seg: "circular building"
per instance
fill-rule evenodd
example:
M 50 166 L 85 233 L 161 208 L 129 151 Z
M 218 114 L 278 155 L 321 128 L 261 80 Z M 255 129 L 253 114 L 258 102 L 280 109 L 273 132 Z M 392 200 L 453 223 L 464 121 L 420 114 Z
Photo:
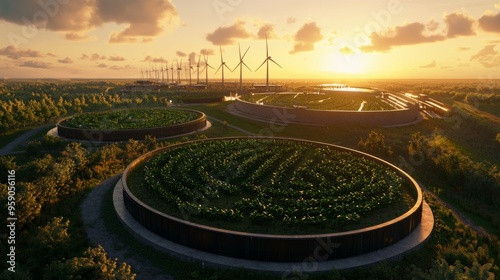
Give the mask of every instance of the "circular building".
M 318 263 L 369 254 L 395 244 L 411 234 L 421 224 L 423 204 L 422 192 L 416 181 L 399 168 L 383 160 L 361 152 L 339 146 L 303 140 L 275 138 L 222 138 L 196 141 L 175 145 L 157 150 L 142 156 L 127 167 L 121 180 L 124 207 L 133 219 L 149 231 L 176 244 L 219 256 L 262 262 L 301 262 L 313 256 Z
M 206 115 L 198 111 L 183 109 L 151 108 L 144 108 L 142 109 L 127 109 L 88 113 L 78 115 L 63 119 L 57 123 L 57 134 L 61 137 L 75 140 L 96 142 L 119 141 L 126 141 L 130 139 L 139 140 L 144 140 L 146 136 L 153 136 L 157 138 L 163 138 L 181 135 L 193 132 L 205 128 L 207 124 Z
M 304 92 L 262 93 L 240 96 L 235 102 L 234 107 L 236 112 L 244 116 L 275 123 L 296 123 L 314 125 L 357 124 L 377 126 L 391 126 L 408 124 L 418 120 L 419 112 L 418 101 L 397 93 L 383 93 L 377 90 L 362 89 L 354 90 L 341 90 L 322 92 Z

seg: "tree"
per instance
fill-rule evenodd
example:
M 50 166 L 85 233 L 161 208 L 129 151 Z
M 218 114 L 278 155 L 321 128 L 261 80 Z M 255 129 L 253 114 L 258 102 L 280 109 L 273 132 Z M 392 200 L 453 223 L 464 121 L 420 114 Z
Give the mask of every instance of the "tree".
M 8 174 L 7 172 L 10 170 L 18 170 L 18 167 L 16 162 L 16 158 L 13 156 L 1 156 L 0 159 L 0 174 Z M 0 182 L 5 181 L 3 180 L 7 178 L 2 178 L 0 179 L 1 181 Z
M 68 257 L 68 254 L 72 245 L 68 231 L 69 225 L 69 220 L 64 221 L 63 217 L 55 217 L 44 226 L 37 228 L 32 236 L 28 241 L 26 245 L 26 257 L 27 259 L 26 264 L 34 274 L 38 274 L 43 273 L 44 267 L 53 261 Z M 39 256 L 45 256 L 42 258 Z
M 43 279 L 47 280 L 52 279 L 56 280 L 63 279 L 93 279 L 97 280 L 118 279 L 135 279 L 135 274 L 131 272 L 131 266 L 124 263 L 118 266 L 117 259 L 112 259 L 108 257 L 103 247 L 99 245 L 97 248 L 89 248 L 84 252 L 82 257 L 78 257 L 62 262 L 54 262 L 48 266 L 45 271 Z
M 17 192 L 16 207 L 18 218 L 18 223 L 21 229 L 25 225 L 31 222 L 40 215 L 42 205 L 40 202 L 40 193 L 36 186 L 32 183 L 25 183 L 21 182 L 16 185 Z
M 89 157 L 88 159 L 89 154 L 86 148 L 84 148 L 80 143 L 74 142 L 70 142 L 72 143 L 68 144 L 62 154 L 63 157 L 66 157 L 74 161 L 76 171 L 79 172 L 85 172 L 87 169 L 89 162 Z
M 385 142 L 385 136 L 380 132 L 379 132 L 372 130 L 369 134 L 367 140 L 365 141 L 361 138 L 358 144 L 358 147 L 366 151 L 379 155 L 386 155 L 390 156 L 394 153 L 393 152 L 391 147 L 386 145 Z

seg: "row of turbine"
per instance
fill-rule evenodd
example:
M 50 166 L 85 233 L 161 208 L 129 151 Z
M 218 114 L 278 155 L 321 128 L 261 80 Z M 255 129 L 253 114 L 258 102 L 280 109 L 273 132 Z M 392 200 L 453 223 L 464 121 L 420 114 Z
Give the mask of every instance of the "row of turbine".
M 144 80 L 146 78 L 160 80 L 160 73 L 162 82 L 165 82 L 165 73 L 166 75 L 166 81 L 169 82 L 174 83 L 174 70 L 177 70 L 177 83 L 181 83 L 182 61 L 182 57 L 180 61 L 176 60 L 176 68 L 174 68 L 174 64 L 172 60 L 170 69 L 166 63 L 165 68 L 156 69 L 156 67 L 146 70 L 141 70 L 141 75 Z M 243 76 L 243 65 L 249 70 L 252 71 L 248 65 L 243 61 L 250 47 L 248 47 L 242 55 L 240 44 L 239 46 L 239 62 L 234 69 L 229 68 L 224 60 L 221 46 L 220 49 L 220 56 L 221 62 L 214 75 L 221 71 L 222 77 L 222 87 L 224 87 L 224 68 L 228 69 L 229 71 L 234 72 L 239 66 L 240 70 L 240 91 L 242 90 Z M 266 91 L 268 91 L 269 85 L 269 60 L 281 68 L 283 68 L 269 56 L 269 50 L 267 36 L 266 37 L 266 57 L 262 64 L 254 71 L 258 71 L 266 63 Z M 191 76 L 196 70 L 197 74 L 197 84 L 200 84 L 200 67 L 201 55 L 199 55 L 195 70 L 191 63 L 191 57 L 189 60 L 188 68 L 186 69 L 189 74 L 189 84 L 192 85 L 192 80 Z M 206 77 L 205 85 L 208 85 L 208 67 L 214 69 L 208 62 L 208 57 L 204 54 L 204 67 L 201 72 L 205 71 Z M 170 71 L 171 75 L 169 75 L 169 69 Z

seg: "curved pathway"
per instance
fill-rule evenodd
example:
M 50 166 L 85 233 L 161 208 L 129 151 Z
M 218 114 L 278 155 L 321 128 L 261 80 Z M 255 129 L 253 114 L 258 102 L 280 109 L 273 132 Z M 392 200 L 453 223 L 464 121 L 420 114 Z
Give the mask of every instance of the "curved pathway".
M 13 151 L 20 145 L 36 134 L 43 130 L 54 126 L 53 124 L 49 124 L 51 125 L 46 125 L 37 127 L 26 132 L 17 138 L 12 141 L 8 144 L 0 149 L 0 156 L 3 156 L 14 153 Z
M 131 265 L 133 272 L 137 274 L 136 279 L 158 280 L 163 279 L 175 279 L 170 275 L 165 275 L 162 270 L 156 267 L 145 259 L 136 256 L 132 250 L 127 245 L 123 243 L 117 235 L 108 231 L 101 213 L 103 203 L 113 203 L 110 201 L 104 201 L 107 192 L 116 185 L 117 181 L 121 178 L 121 174 L 105 180 L 99 185 L 94 188 L 81 203 L 81 215 L 84 227 L 87 233 L 88 239 L 93 246 L 101 245 L 106 251 L 109 257 L 114 258 L 118 258 L 119 262 L 124 262 Z

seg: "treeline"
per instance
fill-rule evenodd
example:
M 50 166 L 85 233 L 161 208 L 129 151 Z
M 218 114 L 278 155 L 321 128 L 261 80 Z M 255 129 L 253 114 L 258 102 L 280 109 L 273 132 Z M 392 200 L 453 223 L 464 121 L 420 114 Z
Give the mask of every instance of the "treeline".
M 0 157 L 0 174 L 8 174 L 7 170 L 15 170 L 16 174 L 15 194 L 16 236 L 16 274 L 7 270 L 8 265 L 5 261 L 0 264 L 0 279 L 135 279 L 130 266 L 109 258 L 102 247 L 95 248 L 89 247 L 85 237 L 86 235 L 78 217 L 78 206 L 86 194 L 102 180 L 119 173 L 134 159 L 147 152 L 162 146 L 152 137 L 143 142 L 131 141 L 124 144 L 111 144 L 90 150 L 79 143 L 69 143 L 46 135 L 42 140 L 33 141 L 30 145 L 35 145 L 39 153 L 26 155 L 19 159 L 13 156 Z M 8 190 L 5 176 L 0 185 L 1 220 L 6 222 Z M 7 252 L 9 248 L 4 235 L 0 244 L 0 252 Z
M 120 84 L 109 82 L 34 82 L 31 81 L 27 82 L 6 82 L 0 83 L 0 134 L 4 133 L 13 129 L 20 129 L 50 123 L 55 123 L 60 118 L 78 113 L 96 111 L 108 110 L 116 108 L 130 108 L 150 106 L 165 106 L 169 102 L 167 97 L 145 94 L 122 93 Z
M 487 164 L 483 162 L 478 162 L 465 155 L 458 149 L 444 136 L 437 132 L 428 136 L 417 133 L 413 134 L 409 142 L 408 149 L 409 158 L 414 162 L 422 162 L 419 166 L 421 169 L 420 173 L 426 177 L 439 178 L 439 191 L 445 196 L 451 199 L 457 204 L 468 211 L 486 219 L 494 226 L 497 234 L 500 234 L 500 205 L 497 204 L 500 199 L 500 171 L 497 165 Z

